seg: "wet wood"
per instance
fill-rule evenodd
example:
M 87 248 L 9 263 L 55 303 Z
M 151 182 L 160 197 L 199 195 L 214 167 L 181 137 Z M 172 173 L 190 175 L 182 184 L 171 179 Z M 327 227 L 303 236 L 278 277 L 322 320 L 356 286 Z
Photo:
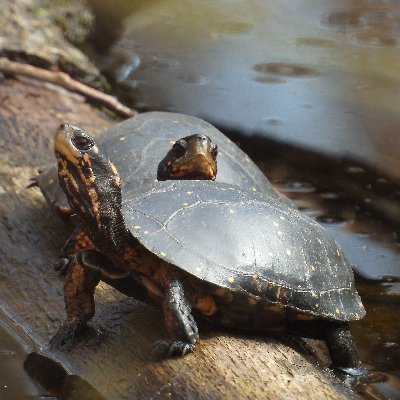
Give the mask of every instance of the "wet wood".
M 68 90 L 82 95 L 91 100 L 101 104 L 122 117 L 131 117 L 138 114 L 136 111 L 124 105 L 120 102 L 114 96 L 108 95 L 98 90 L 73 79 L 67 73 L 56 71 L 50 71 L 45 69 L 22 63 L 11 61 L 4 57 L 0 57 L 0 71 L 6 73 L 26 76 L 50 83 L 60 86 Z
M 25 189 L 38 166 L 53 162 L 52 137 L 58 124 L 65 121 L 81 124 L 84 129 L 96 133 L 116 123 L 86 103 L 84 98 L 52 85 L 24 78 L 19 80 L 7 79 L 0 80 L 0 146 L 2 157 L 0 168 L 0 277 L 1 307 L 32 339 L 30 355 L 25 364 L 27 371 L 44 385 L 64 399 L 82 398 L 89 399 L 260 399 L 292 398 L 311 399 L 347 399 L 355 396 L 324 370 L 325 364 L 288 342 L 278 338 L 219 331 L 200 325 L 200 344 L 194 353 L 183 358 L 156 363 L 148 360 L 148 350 L 154 341 L 166 336 L 161 310 L 147 306 L 125 297 L 102 283 L 96 290 L 96 314 L 82 342 L 70 353 L 53 353 L 48 350 L 48 343 L 65 316 L 62 292 L 63 280 L 51 267 L 71 229 L 54 215 L 37 188 Z

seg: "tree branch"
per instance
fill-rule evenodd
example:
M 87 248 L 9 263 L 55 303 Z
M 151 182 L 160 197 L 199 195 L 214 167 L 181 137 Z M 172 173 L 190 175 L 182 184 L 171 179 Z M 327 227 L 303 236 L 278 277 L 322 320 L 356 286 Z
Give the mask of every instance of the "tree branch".
M 11 61 L 4 57 L 0 57 L 0 71 L 13 74 L 26 76 L 60 86 L 72 92 L 78 93 L 93 100 L 102 104 L 116 113 L 124 117 L 131 117 L 137 115 L 137 111 L 130 108 L 122 104 L 114 97 L 84 84 L 71 78 L 68 74 L 58 71 L 52 71 L 44 69 L 27 64 Z

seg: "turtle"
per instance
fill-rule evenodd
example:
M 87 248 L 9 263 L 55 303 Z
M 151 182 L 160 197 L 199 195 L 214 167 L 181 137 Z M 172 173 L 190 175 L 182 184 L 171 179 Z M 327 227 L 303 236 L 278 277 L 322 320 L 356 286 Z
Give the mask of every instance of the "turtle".
M 178 178 L 195 179 L 195 175 L 191 175 L 179 167 L 189 160 L 185 157 L 194 149 L 184 140 L 193 135 L 198 135 L 202 137 L 209 137 L 213 143 L 219 146 L 218 155 L 218 170 L 217 181 L 238 185 L 245 189 L 268 193 L 284 202 L 292 205 L 291 201 L 275 189 L 268 179 L 256 165 L 239 147 L 213 126 L 207 122 L 198 118 L 182 114 L 167 112 L 147 112 L 126 120 L 102 133 L 99 142 L 109 155 L 118 169 L 121 179 L 125 182 L 133 179 L 136 183 L 135 187 L 137 191 L 147 191 L 149 186 L 155 184 L 157 179 L 161 180 Z M 57 168 L 53 164 L 40 169 L 30 186 L 38 186 L 49 204 L 64 217 L 69 215 L 71 211 L 65 194 L 58 185 Z M 173 157 L 180 151 L 184 153 L 177 160 Z M 173 163 L 170 170 L 164 168 L 169 161 Z M 178 163 L 182 158 L 182 164 Z M 215 179 L 211 176 L 207 179 Z M 176 171 L 171 170 L 175 167 Z
M 54 146 L 58 167 L 59 182 L 75 215 L 74 222 L 90 237 L 96 248 L 81 250 L 69 270 L 64 289 L 67 318 L 49 344 L 53 350 L 68 350 L 77 341 L 81 332 L 94 314 L 94 290 L 100 279 L 142 302 L 161 305 L 169 338 L 157 340 L 150 352 L 158 358 L 182 356 L 194 350 L 199 337 L 196 319 L 202 317 L 224 327 L 270 332 L 286 332 L 325 340 L 334 366 L 345 371 L 356 370 L 361 362 L 347 322 L 363 318 L 365 311 L 355 287 L 353 272 L 340 247 L 318 223 L 269 194 L 255 192 L 222 182 L 179 180 L 158 182 L 146 192 L 136 192 L 134 181 L 123 182 L 116 168 L 92 136 L 82 131 L 61 129 L 55 135 Z

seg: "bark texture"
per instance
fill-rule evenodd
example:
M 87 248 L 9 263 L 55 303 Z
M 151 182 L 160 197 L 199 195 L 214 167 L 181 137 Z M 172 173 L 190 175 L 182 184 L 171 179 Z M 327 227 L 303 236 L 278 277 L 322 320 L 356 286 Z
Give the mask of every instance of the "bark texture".
M 5 56 L 13 60 L 29 63 L 36 66 L 44 68 L 63 71 L 69 74 L 73 78 L 98 87 L 102 86 L 105 82 L 98 70 L 80 50 L 70 42 L 82 42 L 89 31 L 92 23 L 93 17 L 88 8 L 79 0 L 66 1 L 62 0 L 20 0 L 13 2 L 6 0 L 0 0 L 0 56 Z

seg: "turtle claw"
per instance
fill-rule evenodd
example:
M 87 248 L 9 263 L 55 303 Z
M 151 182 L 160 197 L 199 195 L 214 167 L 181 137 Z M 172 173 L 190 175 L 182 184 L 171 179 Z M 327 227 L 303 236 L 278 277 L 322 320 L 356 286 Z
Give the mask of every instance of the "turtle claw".
M 174 357 L 181 357 L 194 350 L 196 345 L 191 343 L 180 341 L 166 339 L 164 340 L 159 340 L 154 343 L 151 348 L 150 353 L 150 357 L 153 361 L 157 361 Z
M 73 262 L 74 258 L 75 257 L 71 256 L 67 258 L 60 258 L 54 265 L 54 270 L 59 272 L 61 276 L 65 276 L 67 273 L 70 267 Z
M 32 177 L 28 180 L 30 181 L 28 185 L 25 187 L 28 189 L 34 187 L 39 187 L 38 180 L 37 182 L 37 177 Z
M 77 340 L 84 328 L 84 324 L 80 322 L 76 322 L 74 323 L 66 323 L 62 324 L 55 336 L 51 339 L 50 344 L 50 349 L 54 351 L 59 351 L 68 352 L 77 344 Z

